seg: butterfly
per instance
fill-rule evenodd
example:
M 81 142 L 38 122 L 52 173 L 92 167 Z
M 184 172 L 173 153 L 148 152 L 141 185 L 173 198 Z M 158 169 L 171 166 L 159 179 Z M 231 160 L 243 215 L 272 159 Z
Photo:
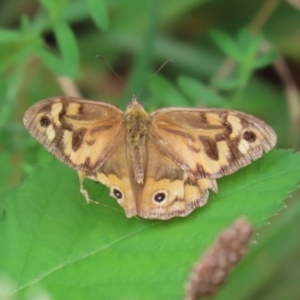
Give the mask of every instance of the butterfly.
M 26 111 L 23 121 L 28 132 L 50 152 L 67 165 L 78 171 L 81 192 L 88 202 L 92 201 L 83 186 L 84 179 L 89 178 L 110 187 L 110 193 L 124 209 L 127 217 L 139 216 L 150 219 L 169 219 L 176 216 L 186 216 L 196 208 L 206 204 L 210 190 L 217 192 L 216 179 L 234 172 L 262 156 L 263 151 L 268 151 L 275 146 L 277 138 L 272 128 L 262 121 L 248 114 L 237 111 L 222 109 L 174 108 L 163 108 L 148 114 L 134 96 L 125 113 L 113 105 L 107 103 L 71 97 L 57 97 L 40 101 Z

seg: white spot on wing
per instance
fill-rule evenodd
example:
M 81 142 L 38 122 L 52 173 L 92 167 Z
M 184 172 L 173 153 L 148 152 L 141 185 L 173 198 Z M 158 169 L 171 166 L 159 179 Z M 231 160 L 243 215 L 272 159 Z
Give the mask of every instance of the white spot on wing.
M 52 141 L 55 137 L 56 135 L 55 131 L 52 125 L 51 125 L 49 126 L 48 126 L 46 130 L 47 138 Z

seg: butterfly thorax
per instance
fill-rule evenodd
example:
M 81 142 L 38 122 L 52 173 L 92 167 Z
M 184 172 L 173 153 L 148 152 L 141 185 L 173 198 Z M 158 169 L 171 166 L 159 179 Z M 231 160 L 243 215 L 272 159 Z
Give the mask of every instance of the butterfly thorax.
M 125 120 L 126 128 L 126 134 L 127 140 L 132 147 L 138 146 L 139 147 L 144 145 L 145 143 L 146 138 L 149 131 L 150 123 L 150 117 L 149 115 L 140 104 L 134 104 L 126 111 L 124 116 Z
M 149 131 L 151 120 L 149 114 L 144 110 L 143 106 L 134 99 L 131 104 L 128 108 L 124 115 L 124 121 L 126 125 L 126 138 L 129 145 L 133 151 L 133 165 L 135 177 L 136 181 L 141 184 L 144 182 L 144 176 L 145 172 L 144 168 L 143 149 L 145 145 Z

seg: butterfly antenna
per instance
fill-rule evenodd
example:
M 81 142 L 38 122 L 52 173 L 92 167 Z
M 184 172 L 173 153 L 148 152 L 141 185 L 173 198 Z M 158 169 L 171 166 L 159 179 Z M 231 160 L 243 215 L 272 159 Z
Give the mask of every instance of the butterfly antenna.
M 154 74 L 152 74 L 152 75 L 148 80 L 146 84 L 141 88 L 137 95 L 138 97 L 139 95 L 145 87 L 150 80 L 155 76 L 169 63 L 173 63 L 173 60 L 170 59 L 168 60 L 162 64 Z
M 128 88 L 128 84 L 120 77 L 110 64 L 104 57 L 100 55 L 96 55 L 96 58 L 98 58 L 104 61 L 108 66 L 115 76 Z

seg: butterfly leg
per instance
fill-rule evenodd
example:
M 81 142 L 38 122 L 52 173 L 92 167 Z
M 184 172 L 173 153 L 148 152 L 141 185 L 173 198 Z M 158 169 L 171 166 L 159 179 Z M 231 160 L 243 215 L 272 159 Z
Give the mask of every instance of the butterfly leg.
M 78 171 L 79 180 L 80 184 L 80 191 L 85 198 L 85 199 L 87 202 L 88 205 L 91 202 L 96 204 L 100 204 L 99 203 L 90 199 L 88 193 L 84 188 L 83 186 L 83 182 L 86 176 L 86 173 L 83 171 Z

